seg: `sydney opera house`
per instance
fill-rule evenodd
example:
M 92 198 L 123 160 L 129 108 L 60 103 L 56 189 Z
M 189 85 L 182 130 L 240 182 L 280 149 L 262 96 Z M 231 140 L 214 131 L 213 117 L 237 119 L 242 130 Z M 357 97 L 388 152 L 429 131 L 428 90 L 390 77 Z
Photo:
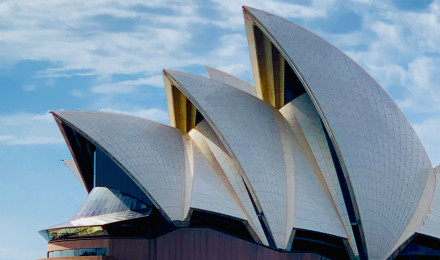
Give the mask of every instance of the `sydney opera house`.
M 65 111 L 52 112 L 74 159 L 65 162 L 88 192 L 88 197 L 70 221 L 44 229 L 39 233 L 48 241 L 47 258 L 91 260 L 194 259 L 407 259 L 440 255 L 440 191 L 437 187 L 439 168 L 433 168 L 425 149 L 408 121 L 387 93 L 361 67 L 339 50 L 313 33 L 289 21 L 256 9 L 244 7 L 244 15 L 254 79 L 254 86 L 222 71 L 207 67 L 208 78 L 172 70 L 163 70 L 170 126 L 130 116 L 105 112 Z

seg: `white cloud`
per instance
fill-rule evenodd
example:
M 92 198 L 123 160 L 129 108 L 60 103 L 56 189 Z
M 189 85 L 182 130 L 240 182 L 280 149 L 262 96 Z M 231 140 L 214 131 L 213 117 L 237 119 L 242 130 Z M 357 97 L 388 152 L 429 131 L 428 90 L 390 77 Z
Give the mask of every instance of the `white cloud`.
M 369 68 L 370 72 L 380 79 L 383 87 L 385 88 L 389 88 L 390 86 L 397 85 L 403 86 L 407 82 L 408 78 L 408 74 L 406 70 L 401 66 L 394 64 L 386 64 L 379 66 L 373 65 L 369 66 Z
M 0 145 L 41 145 L 60 144 L 65 142 L 51 114 L 48 112 L 43 114 L 21 113 L 6 115 L 0 115 Z M 166 124 L 168 123 L 168 113 L 157 108 L 133 110 L 122 110 L 106 108 L 99 111 L 126 114 L 139 117 Z
M 191 42 L 192 32 L 188 29 L 192 25 L 197 25 L 200 21 L 194 13 L 195 7 L 190 1 L 183 3 L 176 1 L 124 1 L 120 0 L 106 1 L 81 1 L 73 3 L 67 0 L 61 0 L 54 2 L 49 2 L 41 0 L 27 0 L 21 1 L 5 0 L 0 3 L 0 28 L 2 52 L 0 58 L 4 64 L 11 64 L 23 60 L 34 60 L 51 62 L 52 67 L 41 71 L 37 76 L 44 77 L 64 77 L 74 75 L 129 74 L 151 72 L 157 73 L 167 64 L 191 64 L 191 59 L 186 59 L 184 49 L 185 45 Z M 170 11 L 160 16 L 151 11 L 139 11 L 152 6 L 166 8 Z M 182 18 L 178 25 L 174 24 L 176 17 Z M 121 30 L 110 26 L 124 26 Z
M 252 0 L 212 0 L 216 5 L 218 13 L 222 14 L 222 19 L 212 22 L 212 23 L 221 27 L 236 30 L 243 29 L 243 20 L 242 7 L 243 5 L 263 10 L 286 18 L 302 18 L 307 19 L 322 18 L 327 16 L 326 9 L 335 2 L 332 0 L 317 0 L 311 1 L 311 5 L 302 5 L 278 1 Z
M 106 112 L 117 113 L 121 114 L 125 114 L 150 120 L 166 124 L 167 122 L 168 124 L 168 113 L 162 110 L 155 108 L 147 109 L 133 110 L 127 111 L 129 110 L 121 110 L 108 108 L 104 108 L 99 111 Z
M 83 91 L 79 89 L 75 89 L 70 92 L 72 96 L 74 96 L 80 98 L 87 96 L 85 95 L 87 94 Z
M 103 84 L 92 87 L 91 90 L 93 93 L 112 94 L 123 94 L 130 93 L 136 90 L 140 86 L 144 86 L 163 87 L 164 83 L 163 75 L 157 75 L 147 78 L 139 78 L 135 80 L 128 80 L 110 83 L 111 84 Z
M 315 0 L 291 3 L 284 1 L 244 0 L 213 0 L 211 4 L 204 3 L 204 10 L 200 11 L 202 5 L 194 0 L 182 2 L 176 1 L 110 0 L 72 2 L 67 0 L 52 1 L 36 0 L 15 1 L 5 0 L 0 3 L 0 44 L 3 50 L 0 54 L 1 66 L 8 66 L 22 60 L 48 61 L 52 67 L 40 71 L 37 76 L 41 77 L 100 76 L 118 74 L 137 75 L 155 75 L 165 68 L 183 68 L 193 65 L 209 65 L 251 81 L 251 71 L 241 5 L 246 5 L 267 11 L 288 18 L 298 19 L 306 24 L 316 18 L 332 19 L 330 14 L 341 7 L 350 8 L 362 17 L 362 28 L 347 34 L 333 34 L 323 31 L 324 37 L 346 52 L 371 74 L 391 93 L 398 88 L 399 96 L 397 102 L 406 112 L 433 113 L 440 111 L 440 98 L 438 89 L 440 61 L 438 57 L 430 57 L 430 53 L 438 54 L 440 43 L 440 0 L 434 0 L 427 10 L 415 12 L 397 9 L 389 2 L 374 0 L 329 1 Z M 159 76 L 114 82 L 102 82 L 92 87 L 91 92 L 101 94 L 133 93 L 143 85 L 163 87 L 163 78 Z M 214 35 L 218 41 L 211 41 L 212 45 L 202 48 L 207 33 L 215 26 L 222 27 L 221 31 Z M 70 91 L 73 96 L 84 97 L 87 93 L 83 88 Z M 121 30 L 104 27 L 114 25 L 128 21 L 128 25 Z M 167 8 L 168 12 L 160 13 L 149 11 L 150 7 Z M 310 31 L 321 31 L 320 25 L 311 23 Z M 107 23 L 101 17 L 106 16 L 116 21 Z M 24 87 L 30 90 L 34 87 Z
M 432 114 L 431 113 L 440 113 L 440 58 L 436 58 L 421 56 L 414 59 L 408 66 L 408 81 L 404 88 L 407 92 L 406 97 L 398 102 L 402 108 L 412 112 Z
M 39 114 L 25 113 L 17 113 L 19 114 L 4 115 L 0 115 L 0 144 L 9 145 L 35 145 L 58 144 L 63 142 L 63 138 L 59 131 L 57 126 L 50 113 Z
M 226 34 L 220 37 L 219 42 L 219 47 L 211 51 L 207 57 L 207 61 L 206 65 L 219 69 L 247 80 L 251 77 L 252 68 L 250 63 L 248 45 L 246 36 L 235 33 L 230 34 Z
M 27 84 L 29 85 L 24 85 L 23 88 L 25 91 L 31 92 L 36 90 L 36 86 L 31 84 Z

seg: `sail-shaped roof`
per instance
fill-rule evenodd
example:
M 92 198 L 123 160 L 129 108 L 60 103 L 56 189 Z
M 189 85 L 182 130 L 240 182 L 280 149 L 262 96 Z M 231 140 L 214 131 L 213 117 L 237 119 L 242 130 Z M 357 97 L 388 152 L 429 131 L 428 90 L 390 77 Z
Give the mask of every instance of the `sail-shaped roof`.
M 245 20 L 248 24 L 247 29 L 257 27 L 281 54 L 300 80 L 316 108 L 334 146 L 351 193 L 351 197 L 366 245 L 369 258 L 385 258 L 395 244 L 413 216 L 426 185 L 428 173 L 431 166 L 429 158 L 423 146 L 406 118 L 385 91 L 358 65 L 335 47 L 311 32 L 291 22 L 263 11 L 245 7 Z
M 221 82 L 181 72 L 168 70 L 164 73 L 196 107 L 203 114 L 230 152 L 238 162 L 242 169 L 243 177 L 248 184 L 248 188 L 259 208 L 258 210 L 264 212 L 268 227 L 278 248 L 286 248 L 287 244 L 286 232 L 287 224 L 287 199 L 286 170 L 280 132 L 277 125 L 285 123 L 282 116 L 275 110 L 260 100 L 242 91 Z M 250 149 L 248 145 L 253 145 Z
M 170 127 L 132 116 L 104 112 L 62 111 L 53 113 L 74 159 L 64 161 L 90 194 L 72 220 L 43 231 L 49 239 L 62 238 L 67 229 L 73 239 L 84 233 L 88 237 L 110 235 L 111 230 L 102 227 L 125 221 L 148 220 L 148 236 L 158 236 L 173 229 L 197 226 L 228 230 L 231 234 L 280 251 L 302 251 L 305 244 L 312 251 L 318 244 L 343 251 L 342 257 L 381 259 L 397 256 L 417 235 L 440 239 L 439 168 L 433 169 L 426 151 L 406 118 L 384 90 L 356 63 L 328 42 L 298 25 L 260 10 L 244 7 L 245 21 L 255 85 L 213 68 L 206 67 L 209 78 L 171 70 L 164 70 Z
M 54 112 L 54 116 L 70 127 L 75 129 L 113 158 L 126 172 L 150 198 L 155 204 L 158 209 L 163 209 L 164 213 L 172 220 L 184 220 L 184 201 L 185 177 L 186 171 L 183 135 L 176 129 L 157 123 L 148 120 L 125 115 L 103 112 L 65 111 Z
M 209 78 L 215 80 L 219 81 L 234 87 L 254 96 L 256 96 L 256 93 L 255 86 L 245 81 L 230 74 L 217 69 L 211 67 L 205 66 L 205 69 L 207 73 Z

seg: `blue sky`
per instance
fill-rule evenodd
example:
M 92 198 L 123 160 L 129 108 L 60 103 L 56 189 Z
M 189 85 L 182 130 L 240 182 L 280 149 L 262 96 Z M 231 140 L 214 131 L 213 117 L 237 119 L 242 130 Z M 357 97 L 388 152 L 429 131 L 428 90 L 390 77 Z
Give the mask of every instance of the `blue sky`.
M 248 48 L 241 7 L 244 4 L 279 15 L 306 27 L 331 42 L 356 61 L 379 82 L 393 98 L 411 122 L 428 150 L 434 167 L 440 163 L 440 6 L 440 0 L 390 0 L 353 0 L 349 1 L 322 0 L 275 1 L 193 0 L 179 1 L 157 0 L 97 0 L 93 1 L 1 0 L 0 6 L 0 260 L 33 259 L 45 256 L 46 241 L 36 233 L 41 229 L 68 220 L 86 197 L 86 193 L 61 160 L 72 158 L 48 110 L 87 110 L 120 112 L 139 116 L 164 123 L 168 123 L 162 73 L 164 67 L 205 75 L 203 65 L 212 66 L 253 82 Z

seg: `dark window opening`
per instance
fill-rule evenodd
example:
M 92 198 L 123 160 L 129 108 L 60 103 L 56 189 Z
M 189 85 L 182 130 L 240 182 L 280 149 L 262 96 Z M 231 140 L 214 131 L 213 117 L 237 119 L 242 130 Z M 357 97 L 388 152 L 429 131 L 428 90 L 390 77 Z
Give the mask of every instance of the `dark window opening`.
M 332 259 L 350 259 L 350 255 L 344 242 L 342 238 L 337 237 L 322 233 L 305 230 L 296 229 L 291 251 L 294 252 L 313 252 L 325 257 Z
M 194 210 L 191 216 L 190 222 L 189 223 L 189 227 L 204 227 L 211 228 L 218 231 L 246 240 L 254 242 L 254 240 L 248 230 L 245 224 L 240 220 L 207 212 L 206 211 Z
M 203 116 L 199 111 L 198 109 L 196 112 L 195 126 L 196 125 L 201 122 L 204 118 Z
M 269 229 L 268 225 L 263 212 L 259 212 L 255 202 L 246 184 L 243 179 L 242 179 L 245 186 L 250 199 L 251 199 L 251 202 L 259 220 L 260 224 L 267 239 L 270 247 L 275 248 L 276 248 L 275 242 Z
M 152 208 L 152 210 L 148 217 L 135 219 L 126 221 L 109 224 L 103 227 L 108 232 L 108 236 L 113 237 L 139 237 L 151 239 L 156 238 L 164 234 L 172 231 L 176 229 L 176 228 L 173 224 L 166 221 L 161 214 L 156 208 Z
M 342 167 L 339 160 L 335 149 L 326 129 L 324 125 L 322 124 L 326 138 L 333 161 L 338 179 L 349 218 L 352 228 L 355 239 L 356 244 L 359 252 L 360 259 L 367 259 L 367 254 L 366 247 L 364 242 L 363 233 L 360 224 L 357 220 L 353 203 L 352 198 L 350 194 L 348 185 L 343 172 Z
M 79 171 L 80 171 L 89 192 L 93 188 L 94 180 L 94 153 L 96 149 L 94 145 L 89 142 L 89 141 L 66 124 L 62 123 L 62 127 L 65 133 L 69 143 L 79 167 Z
M 286 104 L 303 94 L 307 92 L 304 88 L 302 83 L 288 63 L 284 60 L 284 104 Z
M 139 187 L 125 172 L 121 167 L 117 164 L 105 153 L 100 149 L 98 148 L 96 149 L 95 176 L 96 177 L 95 184 L 96 187 L 105 187 L 116 190 L 138 199 L 142 201 L 151 206 L 152 204 L 151 202 L 145 194 Z
M 405 246 L 393 255 L 390 259 L 427 259 L 425 258 L 434 259 L 440 259 L 440 239 L 420 234 L 416 234 L 406 241 Z M 398 254 L 397 257 L 394 255 Z

